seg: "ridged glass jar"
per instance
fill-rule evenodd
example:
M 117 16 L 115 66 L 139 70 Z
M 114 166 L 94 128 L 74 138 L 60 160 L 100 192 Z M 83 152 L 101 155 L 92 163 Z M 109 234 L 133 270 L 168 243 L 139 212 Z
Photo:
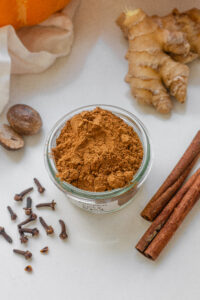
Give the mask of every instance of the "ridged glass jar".
M 91 105 L 76 109 L 67 114 L 58 121 L 50 132 L 45 145 L 45 164 L 49 175 L 55 185 L 66 194 L 67 198 L 71 200 L 76 205 L 85 210 L 95 213 L 107 213 L 119 210 L 132 201 L 135 195 L 146 179 L 150 171 L 152 163 L 152 152 L 150 139 L 147 130 L 141 121 L 133 114 L 119 107 L 108 105 Z M 79 189 L 69 183 L 62 181 L 56 176 L 57 172 L 54 160 L 51 154 L 51 149 L 56 146 L 56 140 L 65 124 L 65 123 L 75 115 L 81 113 L 81 112 L 95 109 L 97 107 L 110 111 L 117 116 L 124 120 L 129 126 L 133 127 L 134 131 L 138 134 L 143 146 L 144 154 L 142 164 L 129 185 L 122 188 L 104 192 L 92 192 Z

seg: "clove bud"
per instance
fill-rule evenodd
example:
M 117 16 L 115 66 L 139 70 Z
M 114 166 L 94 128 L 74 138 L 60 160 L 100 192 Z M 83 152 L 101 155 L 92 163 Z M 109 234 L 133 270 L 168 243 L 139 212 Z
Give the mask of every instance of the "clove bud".
M 4 227 L 0 227 L 0 235 L 2 235 L 7 242 L 12 243 L 12 239 L 5 231 Z
M 32 191 L 33 189 L 33 187 L 32 187 L 30 188 L 29 188 L 21 192 L 22 193 L 17 194 L 14 196 L 14 200 L 18 201 L 22 201 L 25 195 Z
M 32 207 L 31 209 L 32 205 L 32 198 L 31 197 L 27 197 L 27 203 L 25 208 L 24 208 L 26 216 L 27 215 L 31 215 L 32 213 Z
M 48 226 L 47 224 L 42 217 L 39 217 L 39 220 L 41 224 L 45 230 L 47 234 L 47 235 L 55 233 L 54 232 L 54 230 L 52 226 Z
M 10 214 L 11 218 L 11 220 L 16 220 L 17 216 L 14 212 L 10 206 L 7 206 L 7 208 Z
M 28 241 L 28 237 L 24 235 L 24 233 L 20 231 L 20 228 L 19 230 L 20 236 L 20 240 L 22 244 L 26 244 Z
M 66 226 L 63 220 L 59 220 L 59 222 L 61 226 L 61 232 L 59 236 L 61 239 L 65 239 L 69 237 L 68 236 L 66 232 Z
M 42 194 L 45 190 L 45 189 L 41 184 L 37 178 L 34 178 L 34 181 L 38 189 L 38 192 Z
M 37 205 L 36 204 L 36 208 L 50 207 L 52 210 L 55 210 L 56 203 L 53 199 L 52 202 L 46 203 L 41 203 Z
M 29 222 L 33 221 L 37 219 L 37 215 L 33 213 L 28 217 L 30 218 L 28 218 L 24 221 L 19 224 L 18 223 L 18 228 L 19 228 L 24 225 L 29 223 Z
M 19 229 L 20 233 L 29 233 L 33 236 L 38 236 L 39 232 L 40 231 L 36 228 L 31 229 L 29 228 L 21 228 Z
M 17 250 L 19 249 L 13 249 L 13 252 L 24 256 L 26 260 L 27 259 L 30 259 L 32 257 L 32 253 L 31 252 L 27 250 L 28 251 Z

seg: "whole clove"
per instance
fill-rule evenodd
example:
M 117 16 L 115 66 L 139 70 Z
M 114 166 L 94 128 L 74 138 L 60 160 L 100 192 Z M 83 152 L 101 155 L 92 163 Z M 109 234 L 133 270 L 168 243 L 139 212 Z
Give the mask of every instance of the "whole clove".
M 45 189 L 41 184 L 37 178 L 34 178 L 34 181 L 37 187 L 39 193 L 42 193 L 40 194 L 44 193 Z
M 28 237 L 25 235 L 24 235 L 23 231 L 22 233 L 20 229 L 22 228 L 19 229 L 20 236 L 20 240 L 22 244 L 26 244 L 28 241 Z
M 63 220 L 60 219 L 59 222 L 61 226 L 61 232 L 59 236 L 61 239 L 65 239 L 69 237 L 68 236 L 66 232 L 66 226 Z
M 27 266 L 26 266 L 24 270 L 27 272 L 29 272 L 29 273 L 33 271 L 32 267 L 33 266 L 29 265 Z
M 47 224 L 42 217 L 39 217 L 39 220 L 41 224 L 45 230 L 47 234 L 47 235 L 55 233 L 54 232 L 54 230 L 52 226 L 48 226 Z
M 27 215 L 31 215 L 32 213 L 32 198 L 31 197 L 27 197 L 27 203 L 25 208 L 24 208 L 26 216 Z
M 41 203 L 37 205 L 36 204 L 36 208 L 50 207 L 52 210 L 55 210 L 56 203 L 53 199 L 52 202 L 46 203 Z
M 28 218 L 24 221 L 19 224 L 18 223 L 18 228 L 19 228 L 24 225 L 29 223 L 29 222 L 33 221 L 37 219 L 37 215 L 33 213 L 28 217 L 30 218 Z
M 45 254 L 48 253 L 49 249 L 47 246 L 45 247 L 44 248 L 40 250 L 40 252 Z
M 27 194 L 33 190 L 33 187 L 31 187 L 27 189 L 18 194 L 15 195 L 14 198 L 15 201 L 22 201 L 25 195 Z
M 33 236 L 38 236 L 39 234 L 39 230 L 36 228 L 31 229 L 29 228 L 21 228 L 18 230 L 22 233 L 29 233 Z
M 10 214 L 11 218 L 11 220 L 16 220 L 17 218 L 16 212 L 15 214 L 14 212 L 10 206 L 7 206 L 7 208 Z
M 15 249 L 13 249 L 13 252 L 24 256 L 26 260 L 27 259 L 30 259 L 32 257 L 32 253 L 29 251 L 28 250 L 26 251 Z
M 7 242 L 12 243 L 12 239 L 5 231 L 4 227 L 0 227 L 0 235 L 2 235 Z

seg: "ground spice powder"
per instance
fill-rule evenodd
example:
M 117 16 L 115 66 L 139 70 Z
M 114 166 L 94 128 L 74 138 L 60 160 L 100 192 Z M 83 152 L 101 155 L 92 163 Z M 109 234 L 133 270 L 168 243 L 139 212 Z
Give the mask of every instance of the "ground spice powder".
M 67 121 L 56 141 L 56 147 L 51 150 L 55 161 L 58 172 L 57 176 L 63 181 L 65 181 L 81 189 L 90 191 L 101 192 L 123 187 L 129 184 L 133 177 L 140 167 L 143 157 L 143 146 L 137 134 L 132 127 L 127 124 L 120 118 L 109 111 L 97 108 L 92 111 L 84 111 Z

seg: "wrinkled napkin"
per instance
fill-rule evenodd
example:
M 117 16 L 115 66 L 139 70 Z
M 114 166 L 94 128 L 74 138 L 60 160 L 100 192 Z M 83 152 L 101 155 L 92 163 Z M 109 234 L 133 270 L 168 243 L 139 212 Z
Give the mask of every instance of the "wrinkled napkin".
M 78 6 L 80 0 L 73 0 L 61 11 L 54 14 L 41 24 L 35 26 L 22 28 L 16 31 L 11 25 L 0 28 L 0 114 L 9 100 L 10 74 L 22 74 L 39 73 L 45 70 L 53 64 L 57 58 L 69 54 L 73 41 L 73 17 Z

